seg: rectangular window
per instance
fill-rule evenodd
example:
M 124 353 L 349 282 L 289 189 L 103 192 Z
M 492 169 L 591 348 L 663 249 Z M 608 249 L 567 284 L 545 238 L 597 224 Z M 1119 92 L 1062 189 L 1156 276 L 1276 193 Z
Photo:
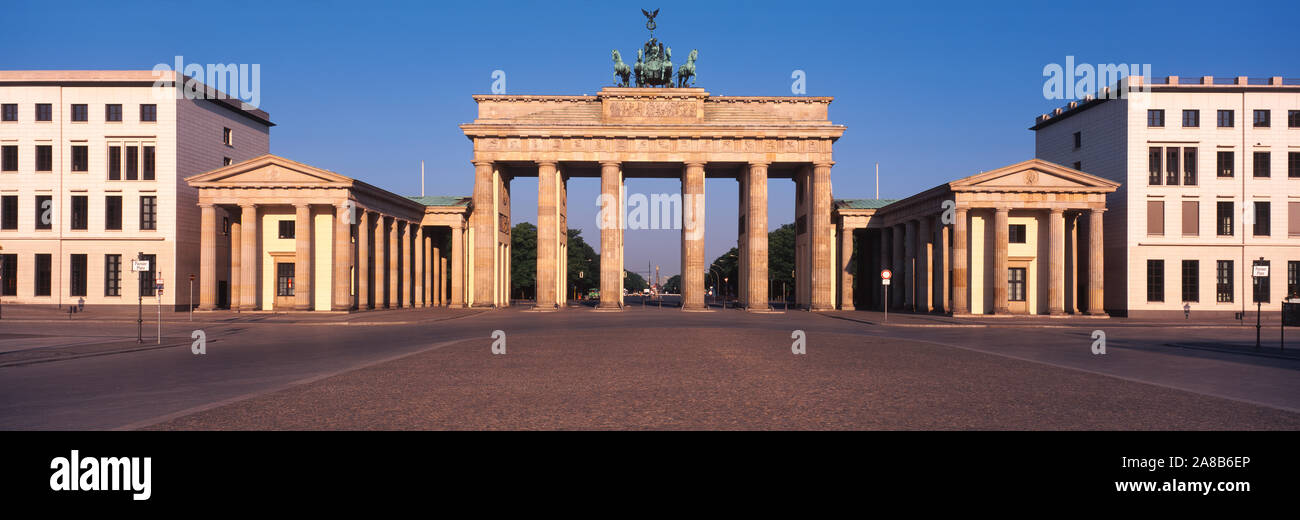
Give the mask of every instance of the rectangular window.
M 294 286 L 295 264 L 286 262 L 277 264 L 277 296 L 294 296 Z
M 1216 203 L 1216 234 L 1219 236 L 1233 236 L 1235 219 L 1234 210 L 1234 203 L 1230 201 L 1220 201 Z
M 233 164 L 233 162 L 232 158 L 228 157 L 223 157 L 222 166 L 229 166 Z
M 125 180 L 138 180 L 139 170 L 139 165 L 138 146 L 127 146 L 124 148 L 125 160 Z
M 1270 152 L 1253 152 L 1253 159 L 1254 166 L 1253 175 L 1255 177 L 1271 177 L 1270 164 Z
M 1271 234 L 1270 217 L 1271 213 L 1270 203 L 1265 201 L 1254 201 L 1254 215 L 1253 236 L 1268 236 Z
M 70 296 L 87 296 L 87 254 L 72 254 L 70 257 L 70 264 L 69 268 L 70 282 L 69 284 Z
M 1199 127 L 1199 110 L 1183 110 L 1182 114 L 1183 118 L 1182 123 L 1182 127 Z
M 0 254 L 0 296 L 17 296 L 17 289 L 18 254 Z
M 140 104 L 140 122 L 157 122 L 157 104 Z
M 283 239 L 291 239 L 295 238 L 295 221 L 291 220 L 280 220 L 278 227 L 278 238 Z
M 233 146 L 233 134 L 231 128 L 223 128 L 222 139 L 223 144 L 229 146 Z
M 105 121 L 110 122 L 122 122 L 122 104 L 105 104 Z
M 1300 152 L 1288 152 L 1288 178 L 1300 178 Z
M 117 195 L 105 196 L 105 230 L 122 230 L 122 197 Z
M 1220 303 L 1229 303 L 1234 301 L 1234 285 L 1233 260 L 1219 260 L 1216 264 L 1216 301 Z
M 1300 202 L 1290 201 L 1288 203 L 1288 236 L 1295 237 L 1300 235 Z
M 71 171 L 76 172 L 88 172 L 88 147 L 84 145 L 73 145 L 71 148 Z
M 1287 274 L 1288 285 L 1287 294 L 1288 299 L 1300 297 L 1300 261 L 1288 261 Z
M 1269 272 L 1270 276 L 1260 277 L 1256 277 L 1252 276 L 1253 282 L 1253 302 L 1262 303 L 1268 303 L 1270 290 L 1272 270 L 1270 268 Z M 1252 266 L 1270 266 L 1270 261 L 1266 260 L 1262 261 L 1258 260 L 1254 260 Z
M 1235 123 L 1234 118 L 1234 110 L 1217 110 L 1217 126 L 1221 128 L 1227 128 L 1234 127 Z
M 1159 236 L 1164 235 L 1164 201 L 1160 200 L 1147 200 L 1147 234 L 1151 236 Z
M 1189 186 L 1193 186 L 1197 185 L 1198 179 L 1198 149 L 1193 147 L 1183 148 L 1183 184 Z
M 1300 128 L 1300 110 L 1288 110 L 1288 128 Z
M 1254 110 L 1253 115 L 1254 113 L 1253 126 L 1256 127 L 1271 127 L 1271 110 Z
M 71 107 L 71 120 L 74 122 L 84 122 L 88 121 L 88 105 L 84 104 L 73 104 Z
M 1217 154 L 1217 172 L 1218 177 L 1234 177 L 1235 165 L 1234 152 L 1230 151 L 1219 151 Z
M 1008 301 L 1026 301 L 1026 268 L 1008 268 Z
M 35 254 L 35 281 L 34 296 L 51 296 L 51 254 Z
M 51 230 L 54 216 L 53 198 L 49 195 L 38 195 L 35 197 L 34 216 L 35 230 Z
M 37 145 L 35 148 L 36 153 L 35 170 L 39 172 L 48 172 L 52 171 L 52 145 Z
M 14 122 L 18 121 L 18 104 L 3 104 L 0 108 L 1 119 L 6 122 Z
M 140 215 L 139 226 L 140 230 L 156 230 L 156 221 L 157 215 L 156 200 L 156 196 L 140 196 Z
M 1018 224 L 1009 226 L 1009 243 L 1016 243 L 1021 244 L 1026 243 L 1027 235 L 1027 225 Z
M 1077 149 L 1081 148 L 1081 131 L 1077 131 L 1073 133 L 1074 148 Z
M 5 195 L 0 197 L 0 229 L 7 230 L 16 230 L 18 218 L 18 196 L 14 195 Z
M 1164 302 L 1164 260 L 1159 260 L 1149 259 L 1147 262 L 1147 302 Z
M 1162 164 L 1163 150 L 1159 147 L 1151 147 L 1149 150 L 1149 185 L 1162 185 Z
M 1185 236 L 1199 236 L 1199 201 L 1183 201 L 1182 206 L 1182 234 Z
M 105 254 L 104 273 L 104 296 L 120 296 L 121 266 L 121 255 L 115 254 Z
M 142 146 L 142 174 L 141 178 L 144 180 L 155 180 L 155 146 Z
M 1175 147 L 1166 148 L 1166 185 L 1175 186 L 1179 184 L 1179 177 L 1180 173 L 1179 168 L 1179 148 Z
M 1148 127 L 1164 127 L 1164 118 L 1165 114 L 1163 109 L 1148 109 Z
M 47 103 L 35 104 L 35 121 L 46 122 L 52 121 L 52 105 Z
M 1199 280 L 1198 276 L 1199 264 L 1199 260 L 1182 260 L 1182 301 L 1187 302 L 1199 302 Z
M 121 146 L 108 146 L 108 180 L 121 180 Z
M 75 230 L 84 230 L 88 229 L 88 196 L 71 196 L 71 216 L 70 229 Z
M 158 268 L 156 260 L 156 255 L 148 254 L 141 255 L 141 259 L 147 262 L 149 267 L 148 271 L 143 271 L 139 273 L 138 281 L 139 285 L 139 294 L 143 296 L 155 297 L 155 281 Z
M 19 150 L 17 145 L 4 145 L 0 147 L 0 171 L 10 172 L 14 172 L 18 171 Z

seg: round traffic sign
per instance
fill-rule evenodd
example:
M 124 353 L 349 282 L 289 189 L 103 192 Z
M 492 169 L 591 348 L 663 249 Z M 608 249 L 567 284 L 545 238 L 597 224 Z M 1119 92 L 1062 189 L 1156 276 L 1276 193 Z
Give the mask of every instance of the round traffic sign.
M 888 280 L 892 278 L 892 273 L 889 269 L 885 269 L 881 271 L 881 278 L 885 280 Z

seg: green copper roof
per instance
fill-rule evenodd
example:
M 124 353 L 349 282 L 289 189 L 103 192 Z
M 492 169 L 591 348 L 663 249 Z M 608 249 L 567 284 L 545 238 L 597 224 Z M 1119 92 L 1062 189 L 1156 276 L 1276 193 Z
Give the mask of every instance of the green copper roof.
M 901 199 L 839 199 L 834 201 L 835 207 L 845 209 L 879 209 Z
M 472 197 L 450 196 L 426 196 L 422 197 L 416 196 L 410 196 L 406 198 L 427 206 L 467 206 Z

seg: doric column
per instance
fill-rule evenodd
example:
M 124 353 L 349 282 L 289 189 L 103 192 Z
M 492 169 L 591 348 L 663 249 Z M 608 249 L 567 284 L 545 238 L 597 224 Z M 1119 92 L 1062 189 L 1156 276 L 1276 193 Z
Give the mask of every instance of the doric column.
M 906 300 L 905 295 L 907 287 L 905 273 L 906 243 L 906 223 L 893 225 L 891 229 L 892 245 L 892 261 L 891 298 L 890 304 L 894 308 L 902 308 Z
M 296 203 L 295 208 L 295 242 L 294 305 L 294 309 L 298 311 L 305 311 L 314 309 L 312 296 L 313 280 L 313 267 L 312 256 L 314 228 L 311 216 L 311 205 L 304 203 Z
M 414 243 L 414 274 L 413 279 L 414 283 L 413 294 L 414 301 L 413 304 L 416 308 L 426 306 L 425 291 L 426 286 L 425 277 L 425 241 L 422 226 L 416 223 L 412 232 Z
M 943 224 L 942 220 L 938 220 L 935 236 L 936 241 L 932 250 L 932 263 L 934 267 L 932 271 L 932 306 L 936 312 L 943 313 L 951 311 L 951 305 L 948 299 L 950 283 L 948 277 L 950 262 L 950 226 Z
M 260 242 L 257 204 L 240 204 L 242 229 L 241 240 L 241 277 L 241 288 L 240 309 L 249 311 L 258 310 L 260 280 L 258 279 L 259 269 L 261 262 L 259 246 Z
M 916 249 L 915 272 L 914 311 L 927 313 L 931 311 L 930 299 L 930 275 L 932 271 L 931 260 L 932 235 L 930 217 L 922 216 L 917 220 Z
M 388 292 L 386 304 L 387 308 L 401 308 L 401 298 L 399 290 L 401 249 L 399 238 L 400 234 L 401 221 L 395 217 L 393 217 L 388 232 L 389 248 L 387 256 L 388 264 Z
M 1007 263 L 1009 232 L 1009 208 L 1005 206 L 995 208 L 994 229 L 995 240 L 994 259 L 994 314 L 1009 314 L 1008 297 L 1008 261 Z
M 768 267 L 768 164 L 751 162 L 748 168 L 745 186 L 746 200 L 746 237 L 747 247 L 746 274 L 742 279 L 747 287 L 747 310 L 762 311 L 770 310 L 769 298 Z
M 916 313 L 916 286 L 919 280 L 916 274 L 917 268 L 917 240 L 918 224 L 916 220 L 908 220 L 904 226 L 904 254 L 902 274 L 903 286 L 899 289 L 903 289 L 904 307 Z
M 443 267 L 443 261 L 438 241 L 431 237 L 430 242 L 431 247 L 430 262 L 432 272 L 430 277 L 431 281 L 430 302 L 432 306 L 442 306 L 444 303 L 444 291 L 445 287 Z
M 812 272 L 811 311 L 834 310 L 832 298 L 834 276 L 831 211 L 831 168 L 834 162 L 814 163 L 812 181 L 812 203 L 809 218 L 812 224 Z
M 201 218 L 200 272 L 199 277 L 200 285 L 199 310 L 209 311 L 216 309 L 216 292 L 217 280 L 216 267 L 217 259 L 216 255 L 217 245 L 216 206 L 209 203 L 200 203 Z
M 494 169 L 492 161 L 475 161 L 475 182 L 473 196 L 474 208 L 470 218 L 470 224 L 474 229 L 474 286 L 473 294 L 475 301 L 470 303 L 476 307 L 492 307 L 495 299 L 495 290 L 494 279 L 496 275 L 496 267 L 495 262 L 498 232 L 494 198 Z
M 383 214 L 376 213 L 373 237 L 374 261 L 374 299 L 373 308 L 379 309 L 388 307 L 390 300 L 388 281 L 390 275 L 389 266 L 391 255 L 386 246 L 389 231 L 387 219 Z
M 236 218 L 231 214 L 230 225 L 230 282 L 229 286 L 230 300 L 230 310 L 237 311 L 241 310 L 242 292 L 242 230 L 241 218 Z
M 1088 258 L 1089 262 L 1088 273 L 1088 315 L 1105 315 L 1104 304 L 1104 270 L 1103 219 L 1104 209 L 1090 209 L 1089 214 L 1089 229 L 1088 245 L 1089 249 Z
M 681 188 L 683 217 L 682 226 L 682 253 L 681 286 L 683 310 L 705 310 L 705 273 L 706 267 L 704 243 L 705 229 L 705 199 L 704 195 L 705 181 L 705 164 L 701 162 L 689 162 L 684 165 Z
M 466 249 L 464 241 L 464 222 L 459 222 L 452 225 L 452 236 L 450 246 L 450 257 L 451 269 L 450 284 L 451 296 L 450 307 L 463 308 L 468 304 L 465 300 L 465 285 L 464 266 L 466 255 Z
M 1064 315 L 1065 270 L 1064 263 L 1065 246 L 1064 211 L 1059 208 L 1052 208 L 1049 213 L 1049 232 L 1050 236 L 1049 245 L 1049 308 L 1049 315 Z
M 369 292 L 370 286 L 370 271 L 372 263 L 370 257 L 371 245 L 373 241 L 373 235 L 366 210 L 357 207 L 356 211 L 357 233 L 357 247 L 358 251 L 356 264 L 357 282 L 357 310 L 365 310 L 371 307 L 371 300 Z
M 841 277 L 840 306 L 841 310 L 854 310 L 853 295 L 853 289 L 854 273 L 849 269 L 853 254 L 854 229 L 847 226 L 842 226 L 840 233 L 841 242 L 840 247 L 840 267 Z M 862 258 L 858 259 L 860 263 L 866 260 Z
M 336 206 L 336 214 L 333 225 L 333 264 L 334 270 L 332 278 L 333 291 L 332 300 L 332 311 L 349 311 L 353 305 L 351 291 L 352 271 L 354 263 L 352 237 L 352 222 L 355 205 L 350 202 L 346 201 Z
M 969 282 L 967 224 L 967 208 L 959 205 L 955 210 L 955 217 L 952 228 L 951 280 L 952 288 L 952 295 L 951 310 L 954 315 L 970 314 L 969 297 Z
M 600 301 L 598 307 L 604 309 L 616 309 L 622 307 L 623 267 L 621 260 L 619 226 L 621 222 L 621 183 L 620 162 L 602 162 L 601 167 L 601 217 L 599 221 L 601 229 L 601 262 Z
M 554 310 L 560 307 L 556 292 L 559 241 L 558 214 L 557 201 L 560 181 L 556 163 L 552 161 L 539 161 L 538 166 L 538 204 L 536 258 L 536 299 L 535 308 L 542 310 Z

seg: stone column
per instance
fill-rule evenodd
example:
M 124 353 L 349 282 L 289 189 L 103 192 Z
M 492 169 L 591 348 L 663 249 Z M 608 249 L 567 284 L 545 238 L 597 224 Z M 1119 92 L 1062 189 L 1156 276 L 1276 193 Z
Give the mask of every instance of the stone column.
M 399 256 L 399 263 L 398 268 L 400 273 L 399 294 L 399 307 L 413 307 L 413 297 L 414 267 L 412 245 L 412 235 L 414 231 L 413 223 L 406 221 L 402 221 L 398 230 Z
M 1088 314 L 1098 316 L 1105 315 L 1104 304 L 1104 266 L 1103 219 L 1104 209 L 1092 209 L 1088 211 L 1089 217 L 1088 258 L 1089 262 L 1088 273 Z
M 468 304 L 465 300 L 465 287 L 464 264 L 466 255 L 463 230 L 465 223 L 459 222 L 452 226 L 452 235 L 450 247 L 451 278 L 450 283 L 451 296 L 450 307 L 463 308 Z
M 336 205 L 336 215 L 333 226 L 334 231 L 333 244 L 334 257 L 333 262 L 334 271 L 332 278 L 333 285 L 332 310 L 337 311 L 347 311 L 352 308 L 351 289 L 353 258 L 353 250 L 351 226 L 352 213 L 355 206 L 348 201 Z
M 742 279 L 747 287 L 747 309 L 753 311 L 770 311 L 769 297 L 768 264 L 768 163 L 751 163 L 748 168 L 745 186 L 746 199 L 746 274 Z
M 930 217 L 922 215 L 917 222 L 917 242 L 915 268 L 914 310 L 918 312 L 927 313 L 931 311 L 930 296 L 930 275 L 932 271 L 931 261 L 932 257 L 932 231 Z
M 906 309 L 915 312 L 917 311 L 916 302 L 916 286 L 918 282 L 917 269 L 917 238 L 918 224 L 916 220 L 908 220 L 904 226 L 904 253 L 902 274 L 903 290 L 903 302 Z
M 443 269 L 443 260 L 441 254 L 441 250 L 436 239 L 431 236 L 430 241 L 431 248 L 430 261 L 432 271 L 431 278 L 430 304 L 436 306 L 441 306 L 444 304 L 445 276 Z
M 1064 263 L 1065 243 L 1064 216 L 1063 210 L 1059 208 L 1052 208 L 1049 213 L 1050 240 L 1049 245 L 1049 311 L 1049 315 L 1064 315 L 1065 270 Z
M 495 255 L 498 236 L 494 200 L 494 170 L 492 162 L 482 161 L 475 161 L 475 182 L 473 194 L 474 209 L 470 217 L 470 223 L 474 228 L 474 245 L 475 249 L 474 260 L 474 302 L 468 302 L 475 307 L 493 307 L 495 297 L 494 278 L 496 274 Z
M 841 287 L 840 294 L 841 310 L 855 310 L 853 295 L 853 289 L 854 273 L 849 269 L 853 254 L 854 229 L 843 225 L 841 231 L 840 257 Z M 866 259 L 858 258 L 859 264 Z
M 681 189 L 683 218 L 682 227 L 682 253 L 681 286 L 683 310 L 706 310 L 704 295 L 705 291 L 705 273 L 706 267 L 704 242 L 705 234 L 705 164 L 701 162 L 689 162 L 684 165 Z
M 557 199 L 560 179 L 555 161 L 540 161 L 538 165 L 538 199 L 536 273 L 536 299 L 535 308 L 541 310 L 554 310 L 559 308 L 556 292 L 559 236 Z
M 1009 208 L 1005 206 L 995 208 L 994 229 L 995 240 L 994 259 L 994 314 L 1009 314 L 1008 297 L 1008 263 L 1007 259 L 1009 234 Z
M 242 229 L 241 218 L 236 218 L 231 214 L 230 249 L 230 282 L 229 286 L 230 296 L 230 310 L 237 311 L 241 310 L 242 292 Z
M 241 274 L 240 309 L 250 311 L 259 310 L 258 302 L 260 297 L 259 291 L 260 281 L 258 277 L 261 260 L 259 246 L 260 242 L 257 204 L 241 204 L 241 222 L 242 226 L 241 243 Z
M 425 241 L 423 231 L 423 227 L 417 223 L 414 228 L 412 235 L 414 240 L 414 273 L 413 280 L 414 284 L 413 295 L 414 300 L 413 305 L 417 307 L 426 307 L 425 290 Z
M 601 272 L 599 309 L 618 309 L 622 307 L 622 299 L 621 295 L 623 270 L 619 248 L 620 235 L 619 231 L 621 208 L 620 194 L 621 188 L 620 162 L 601 162 L 601 217 L 600 221 L 601 233 Z
M 969 288 L 967 222 L 967 208 L 963 206 L 955 207 L 955 217 L 952 229 L 951 279 L 952 289 L 952 295 L 951 310 L 954 315 L 970 314 L 969 297 Z
M 294 311 L 307 311 L 314 309 L 312 296 L 313 280 L 313 264 L 312 260 L 313 244 L 313 224 L 311 216 L 311 205 L 304 203 L 297 203 L 295 207 L 295 244 Z
M 401 301 L 399 289 L 401 248 L 399 240 L 401 221 L 395 217 L 393 217 L 388 232 L 389 248 L 387 256 L 388 264 L 388 293 L 385 305 L 389 308 L 401 308 Z
M 447 298 L 446 287 L 448 276 L 447 259 L 442 257 L 436 257 L 438 264 L 437 270 L 438 276 L 437 291 L 437 304 L 440 306 L 447 306 L 448 296 Z
M 367 211 L 357 208 L 356 218 L 357 222 L 357 247 L 358 251 L 356 264 L 357 278 L 357 310 L 365 310 L 371 307 L 371 299 L 369 294 L 370 282 L 370 267 L 372 263 L 370 259 L 371 244 L 373 240 L 373 234 L 370 227 Z
M 951 227 L 943 224 L 939 219 L 935 238 L 936 242 L 933 248 L 932 293 L 932 305 L 937 312 L 944 313 L 951 311 L 951 303 L 949 299 L 950 281 L 949 277 L 951 261 Z
M 199 205 L 201 210 L 201 225 L 200 268 L 199 279 L 200 285 L 199 310 L 209 311 L 216 309 L 217 291 L 216 259 L 217 241 L 216 208 L 213 204 L 204 203 Z
M 906 272 L 905 267 L 906 249 L 905 245 L 906 237 L 906 224 L 897 224 L 891 227 L 892 245 L 892 270 L 893 277 L 891 281 L 891 307 L 901 309 L 904 305 L 907 286 L 904 282 Z
M 389 261 L 391 254 L 386 247 L 388 234 L 387 219 L 383 214 L 375 213 L 375 226 L 373 235 L 374 241 L 374 300 L 373 309 L 388 308 L 390 299 L 387 280 L 389 275 Z
M 809 218 L 812 230 L 812 286 L 810 311 L 834 310 L 832 298 L 832 285 L 834 276 L 831 211 L 831 172 L 832 162 L 814 164 L 812 184 L 812 203 Z

